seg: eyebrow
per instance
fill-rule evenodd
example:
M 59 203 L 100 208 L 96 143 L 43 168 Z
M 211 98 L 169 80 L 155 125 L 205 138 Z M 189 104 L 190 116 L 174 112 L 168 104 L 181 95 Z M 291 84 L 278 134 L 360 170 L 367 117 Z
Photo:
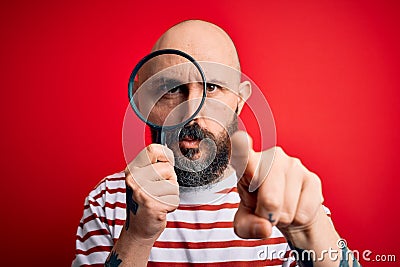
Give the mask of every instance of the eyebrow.
M 162 77 L 162 79 L 160 79 L 162 82 L 167 83 L 175 83 L 182 84 L 182 81 L 179 80 L 175 78 L 169 77 Z
M 228 83 L 227 82 L 215 79 L 209 79 L 211 80 L 206 80 L 206 83 L 210 83 L 219 85 L 226 88 L 228 87 Z
M 158 79 L 157 84 L 157 88 L 161 89 L 163 87 L 161 86 L 166 86 L 168 89 L 172 89 L 178 86 L 184 85 L 188 83 L 185 83 L 180 80 L 174 78 L 168 77 L 163 77 L 162 79 Z M 228 83 L 225 81 L 219 80 L 217 79 L 213 78 L 209 80 L 206 79 L 206 83 L 209 83 L 218 85 L 224 88 L 228 88 Z
M 164 89 L 164 86 L 169 90 L 174 88 L 183 84 L 182 81 L 173 78 L 167 77 L 160 77 L 160 78 L 156 80 L 156 85 L 158 89 Z

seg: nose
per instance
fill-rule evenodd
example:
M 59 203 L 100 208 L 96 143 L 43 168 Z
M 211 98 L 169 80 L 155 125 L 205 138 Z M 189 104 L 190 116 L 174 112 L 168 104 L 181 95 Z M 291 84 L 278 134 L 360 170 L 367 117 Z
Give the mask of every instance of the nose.
M 192 116 L 199 108 L 202 103 L 203 95 L 203 84 L 201 83 L 191 83 L 189 84 L 188 85 L 188 96 L 186 106 L 187 104 L 187 111 L 188 117 Z M 204 107 L 202 107 L 200 111 L 196 116 L 197 117 L 200 115 L 201 111 Z

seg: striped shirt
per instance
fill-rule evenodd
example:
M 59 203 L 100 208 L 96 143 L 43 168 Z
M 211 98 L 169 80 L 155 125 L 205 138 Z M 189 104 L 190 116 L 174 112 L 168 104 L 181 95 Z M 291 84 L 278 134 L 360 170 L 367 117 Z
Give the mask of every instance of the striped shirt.
M 235 173 L 229 177 L 204 190 L 180 190 L 180 205 L 175 211 L 167 214 L 167 224 L 166 228 L 155 243 L 150 254 L 148 266 L 285 266 L 296 266 L 294 259 L 289 255 L 290 249 L 282 233 L 275 226 L 270 238 L 262 240 L 252 239 L 242 239 L 234 233 L 233 220 L 240 201 L 236 186 L 237 179 Z M 83 216 L 78 227 L 76 238 L 76 256 L 71 266 L 103 266 L 106 259 L 114 244 L 118 239 L 124 223 L 126 215 L 125 177 L 123 172 L 104 178 L 91 192 L 85 200 Z

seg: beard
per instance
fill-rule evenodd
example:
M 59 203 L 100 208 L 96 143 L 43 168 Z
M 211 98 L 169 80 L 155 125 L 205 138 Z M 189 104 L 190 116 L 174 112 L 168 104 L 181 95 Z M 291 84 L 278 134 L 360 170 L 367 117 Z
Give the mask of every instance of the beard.
M 210 185 L 221 180 L 224 172 L 229 163 L 231 151 L 231 144 L 230 137 L 238 128 L 236 112 L 233 118 L 226 128 L 219 133 L 215 134 L 203 128 L 196 122 L 189 124 L 178 130 L 166 132 L 166 142 L 169 148 L 173 151 L 175 159 L 175 164 L 174 168 L 178 182 L 181 187 L 189 187 L 191 188 Z M 200 141 L 199 147 L 194 148 L 186 148 L 179 145 L 181 141 L 188 138 L 193 141 Z M 152 129 L 152 138 L 154 143 L 155 137 L 155 133 Z

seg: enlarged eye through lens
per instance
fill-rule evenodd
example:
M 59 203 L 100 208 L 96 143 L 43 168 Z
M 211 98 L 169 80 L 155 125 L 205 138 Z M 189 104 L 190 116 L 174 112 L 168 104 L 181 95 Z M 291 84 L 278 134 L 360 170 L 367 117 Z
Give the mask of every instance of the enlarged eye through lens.
M 178 50 L 166 49 L 153 52 L 141 60 L 134 69 L 129 80 L 128 93 L 131 106 L 139 118 L 154 129 L 161 131 L 161 129 L 168 130 L 177 127 L 181 127 L 191 120 L 199 112 L 207 94 L 206 80 L 205 75 L 199 64 L 190 55 Z M 189 88 L 188 84 L 198 84 L 200 101 L 184 104 L 188 100 Z M 170 116 L 173 109 L 175 114 Z M 169 115 L 169 121 L 165 120 Z

